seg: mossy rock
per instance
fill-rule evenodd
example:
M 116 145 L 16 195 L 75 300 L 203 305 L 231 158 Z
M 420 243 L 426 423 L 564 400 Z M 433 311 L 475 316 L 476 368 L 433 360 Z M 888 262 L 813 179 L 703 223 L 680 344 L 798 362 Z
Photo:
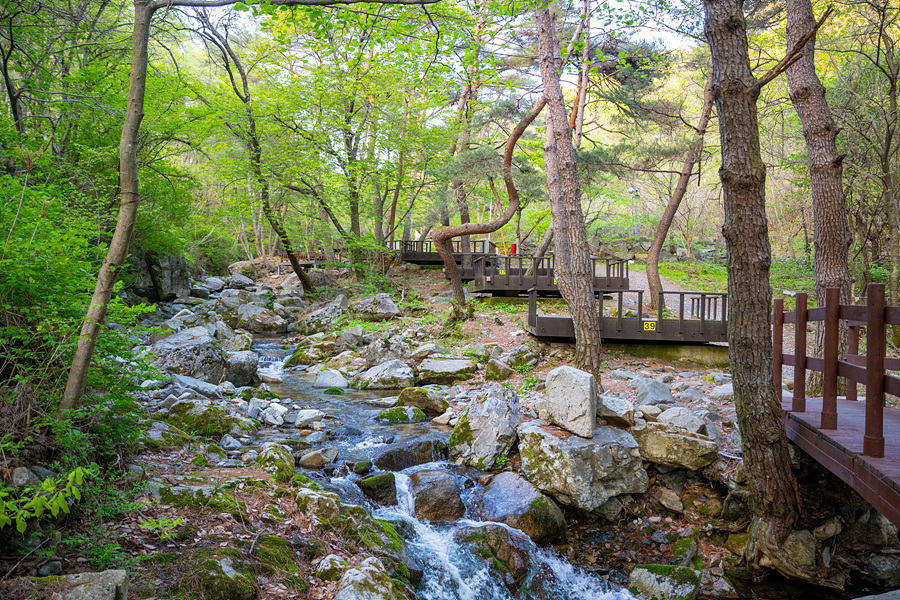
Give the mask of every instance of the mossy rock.
M 277 400 L 281 398 L 278 395 L 270 391 L 262 390 L 258 388 L 250 388 L 252 389 L 242 391 L 240 396 L 242 400 L 248 401 L 254 398 L 265 400 Z
M 284 483 L 291 481 L 294 474 L 294 458 L 289 448 L 283 444 L 272 442 L 264 444 L 263 449 L 257 457 L 255 461 L 262 469 L 271 474 L 275 480 Z
M 342 395 L 345 393 L 343 389 L 339 387 L 331 387 L 324 390 L 323 393 L 329 395 Z
M 683 566 L 692 566 L 694 559 L 697 555 L 698 547 L 697 540 L 693 538 L 681 538 L 674 542 L 672 553 L 669 562 L 670 565 Z
M 314 490 L 320 490 L 321 486 L 310 478 L 304 474 L 295 474 L 292 478 L 292 485 L 299 487 L 303 487 Z
M 285 367 L 289 367 L 301 365 L 313 365 L 321 361 L 326 356 L 321 350 L 314 348 L 298 348 L 285 363 Z
M 724 545 L 729 551 L 738 556 L 743 556 L 749 541 L 750 535 L 749 533 L 736 533 L 728 535 Z
M 247 513 L 246 506 L 232 495 L 220 487 L 205 485 L 195 486 L 177 485 L 169 487 L 162 486 L 159 490 L 159 498 L 162 503 L 178 507 L 188 507 L 198 510 L 206 508 L 216 512 L 223 512 L 231 514 L 239 518 Z
M 354 473 L 360 475 L 364 475 L 371 471 L 372 467 L 371 461 L 360 461 L 354 464 L 353 469 Z
M 288 541 L 274 535 L 262 535 L 258 539 L 252 555 L 259 559 L 263 570 L 267 575 L 274 575 L 278 573 L 299 573 L 297 561 L 297 554 Z
M 177 428 L 170 425 L 170 429 L 161 431 L 160 440 L 155 440 L 145 436 L 139 441 L 148 449 L 164 449 L 181 448 L 190 444 L 194 440 L 191 436 Z
M 258 592 L 256 582 L 252 571 L 242 559 L 239 551 L 229 548 L 204 549 L 188 550 L 182 555 L 183 573 L 180 589 L 181 597 L 193 600 L 256 600 Z
M 381 412 L 377 417 L 378 420 L 399 424 L 416 423 L 425 421 L 427 418 L 424 412 L 420 409 L 412 407 L 402 407 L 398 406 Z
M 327 555 L 320 563 L 316 571 L 316 577 L 325 581 L 339 581 L 344 573 L 347 569 L 349 563 L 342 558 L 336 555 Z
M 700 584 L 700 575 L 691 568 L 687 567 L 671 565 L 636 565 L 630 576 L 628 588 L 636 596 L 649 600 L 695 600 Z
M 357 481 L 357 484 L 362 490 L 365 496 L 377 504 L 384 505 L 397 505 L 397 496 L 395 480 L 395 474 L 392 472 L 386 472 Z
M 197 405 L 192 409 L 188 409 L 186 403 L 176 403 L 167 420 L 168 424 L 183 431 L 205 437 L 219 438 L 228 433 L 238 424 L 237 420 L 229 415 L 227 411 L 221 407 L 208 405 Z M 180 408 L 178 404 L 184 404 Z
M 452 431 L 448 442 L 450 449 L 462 443 L 471 444 L 474 440 L 474 434 L 468 419 L 468 411 L 465 411 L 460 417 Z

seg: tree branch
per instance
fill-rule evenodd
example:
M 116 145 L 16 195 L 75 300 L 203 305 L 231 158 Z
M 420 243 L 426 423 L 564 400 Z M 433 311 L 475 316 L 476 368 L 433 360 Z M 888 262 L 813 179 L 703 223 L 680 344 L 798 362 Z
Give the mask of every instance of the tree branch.
M 757 90 L 761 90 L 766 85 L 772 81 L 785 71 L 795 62 L 800 58 L 800 54 L 804 49 L 807 43 L 815 37 L 817 32 L 827 19 L 833 13 L 833 7 L 829 6 L 828 8 L 810 32 L 801 37 L 780 62 L 757 81 L 756 86 Z

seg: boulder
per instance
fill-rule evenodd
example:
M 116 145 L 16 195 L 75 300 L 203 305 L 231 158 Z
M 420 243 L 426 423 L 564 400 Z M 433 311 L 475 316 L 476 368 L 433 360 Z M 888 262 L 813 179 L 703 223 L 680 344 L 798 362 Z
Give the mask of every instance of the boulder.
M 384 293 L 368 297 L 355 300 L 350 303 L 350 311 L 352 315 L 361 320 L 372 322 L 384 321 L 392 319 L 400 315 L 400 310 L 392 300 L 389 295 Z
M 542 491 L 551 495 L 561 503 L 590 511 L 599 507 L 612 497 L 625 493 L 642 494 L 648 489 L 649 478 L 643 467 L 638 445 L 630 433 L 611 427 L 598 427 L 590 440 L 574 436 L 564 440 L 543 429 L 541 421 L 532 421 L 521 424 L 518 429 L 519 449 L 522 460 L 522 471 L 526 478 Z
M 396 407 L 384 410 L 376 418 L 380 421 L 398 424 L 417 423 L 425 421 L 427 417 L 421 409 L 409 406 L 410 407 Z
M 388 340 L 379 338 L 366 346 L 363 352 L 368 368 L 391 360 L 396 360 L 404 358 L 412 353 L 412 345 L 403 336 L 394 336 Z
M 225 379 L 238 387 L 256 384 L 259 380 L 257 370 L 259 362 L 259 357 L 257 353 L 252 351 L 241 351 L 230 354 L 226 363 L 225 372 Z
M 551 544 L 566 535 L 566 523 L 563 514 L 553 500 L 543 494 L 533 485 L 515 472 L 503 472 L 493 478 L 477 500 L 476 515 L 483 520 L 504 523 L 527 534 L 536 544 L 543 545 Z
M 282 444 L 274 442 L 266 442 L 256 459 L 256 463 L 264 470 L 268 473 L 272 474 L 277 481 L 284 482 L 289 481 L 293 475 L 294 469 L 294 458 L 289 448 Z
M 62 600 L 124 600 L 128 599 L 129 575 L 127 570 L 108 570 L 100 572 L 87 572 L 60 576 L 57 584 L 65 594 L 56 593 L 51 596 L 49 590 L 46 596 L 38 594 L 29 597 L 42 597 L 53 598 L 58 597 Z
M 688 431 L 691 433 L 699 433 L 705 426 L 704 420 L 695 415 L 691 410 L 685 407 L 678 406 L 665 410 L 656 417 L 657 422 L 674 426 Z
M 186 260 L 183 255 L 163 255 L 152 251 L 145 254 L 146 275 L 149 275 L 150 282 L 158 300 L 165 301 L 171 301 L 179 297 L 188 295 L 190 290 L 190 279 Z M 138 278 L 146 281 L 146 277 Z
M 490 359 L 485 368 L 485 381 L 505 381 L 515 373 L 514 369 L 497 359 Z
M 456 540 L 472 549 L 471 554 L 482 558 L 490 569 L 495 570 L 513 596 L 518 598 L 522 587 L 528 580 L 534 550 L 534 546 L 527 536 L 520 532 L 496 523 L 489 523 L 481 526 L 469 526 L 460 528 L 454 535 Z M 543 598 L 556 596 L 544 595 L 539 592 L 535 596 L 528 592 L 527 597 Z M 562 585 L 556 584 L 557 591 L 563 592 Z M 536 574 L 532 581 L 540 579 L 540 575 Z
M 415 441 L 404 446 L 390 449 L 375 458 L 374 463 L 378 469 L 389 471 L 401 471 L 410 467 L 435 461 L 446 460 L 449 456 L 447 444 L 439 440 Z
M 338 388 L 345 389 L 349 387 L 349 383 L 339 371 L 331 369 L 325 369 L 320 371 L 313 385 L 314 388 L 326 389 L 329 388 Z
M 597 416 L 602 418 L 612 425 L 631 427 L 634 423 L 634 407 L 628 399 L 619 397 L 612 394 L 599 395 L 597 407 Z
M 222 395 L 221 391 L 217 385 L 194 378 L 183 375 L 175 375 L 172 380 L 174 384 L 182 388 L 193 391 L 207 398 L 214 399 L 222 399 Z
M 449 443 L 452 456 L 483 469 L 491 469 L 498 458 L 508 452 L 516 438 L 516 427 L 522 415 L 518 397 L 514 391 L 505 389 L 496 384 L 489 384 L 475 393 L 468 409 L 461 415 L 450 436 Z
M 475 363 L 467 359 L 444 359 L 426 358 L 419 363 L 418 372 L 419 384 L 439 384 L 452 385 L 458 382 L 466 380 L 476 371 L 476 367 Z
M 403 389 L 399 396 L 398 402 L 398 406 L 409 406 L 421 409 L 428 416 L 437 416 L 443 414 L 449 406 L 449 404 L 446 399 L 446 392 L 438 386 L 428 386 L 424 387 L 412 387 Z
M 408 354 L 409 359 L 416 361 L 420 361 L 434 354 L 443 354 L 443 349 L 436 344 L 432 343 L 427 343 L 420 346 Z
M 225 282 L 221 279 L 217 277 L 208 277 L 203 281 L 205 281 L 205 285 L 210 291 L 214 293 L 221 292 L 225 287 Z
M 325 448 L 307 453 L 300 457 L 298 463 L 301 467 L 308 468 L 320 468 L 327 464 L 330 464 L 336 461 L 340 451 L 334 446 Z
M 640 379 L 636 386 L 638 405 L 646 404 L 651 405 L 674 402 L 674 398 L 668 385 L 657 380 L 649 378 Z
M 534 366 L 538 364 L 539 358 L 535 352 L 526 346 L 521 345 L 511 350 L 503 353 L 497 357 L 499 361 L 504 363 L 512 368 L 517 370 L 530 366 Z
M 597 405 L 597 384 L 593 375 L 569 366 L 561 366 L 549 372 L 546 379 L 546 400 L 545 407 L 549 415 L 549 420 L 559 426 L 581 437 L 592 438 L 596 427 Z
M 397 505 L 397 496 L 395 480 L 395 474 L 392 472 L 387 472 L 362 479 L 356 483 L 362 490 L 365 496 L 377 504 L 384 505 Z
M 637 596 L 645 600 L 693 600 L 697 595 L 700 585 L 700 575 L 691 568 L 671 565 L 636 565 L 629 578 L 628 589 Z
M 733 400 L 734 394 L 733 384 L 729 383 L 715 387 L 709 395 L 709 400 L 716 402 L 723 402 Z
M 26 467 L 16 467 L 10 476 L 9 483 L 11 487 L 41 487 L 43 480 Z
M 400 389 L 413 386 L 414 377 L 412 369 L 402 361 L 395 359 L 378 365 L 353 378 L 351 385 L 361 389 Z
M 303 335 L 310 335 L 315 333 L 329 330 L 334 328 L 343 315 L 344 310 L 347 306 L 347 299 L 342 295 L 336 299 L 322 307 L 311 312 L 292 325 L 291 332 Z
M 231 276 L 227 278 L 226 283 L 227 286 L 233 289 L 244 289 L 255 286 L 255 282 L 245 275 L 239 272 L 234 272 Z M 231 270 L 237 263 L 229 266 Z
M 631 432 L 639 445 L 641 455 L 646 461 L 669 466 L 697 470 L 717 460 L 718 454 L 718 447 L 713 441 L 703 436 L 693 435 L 668 425 L 657 423 L 649 423 L 643 427 L 632 428 Z
M 213 338 L 205 327 L 199 326 L 183 330 L 153 344 L 151 349 L 157 358 L 154 364 L 162 370 L 195 378 L 205 382 L 213 382 L 217 383 L 222 380 L 227 360 L 227 356 L 222 348 Z
M 378 558 L 370 557 L 363 561 L 360 566 L 347 570 L 341 578 L 339 583 L 337 592 L 333 599 L 337 600 L 398 600 L 394 592 L 394 584 L 384 565 Z
M 324 581 L 339 581 L 346 570 L 348 566 L 348 562 L 339 556 L 333 554 L 329 554 L 323 558 L 316 569 L 316 577 Z
M 422 470 L 414 473 L 410 476 L 410 488 L 414 495 L 414 507 L 416 516 L 421 520 L 437 524 L 445 524 L 453 522 L 465 515 L 465 507 L 460 497 L 460 490 L 454 477 L 448 472 L 437 470 Z
M 235 313 L 235 316 L 229 324 L 235 327 L 248 330 L 254 333 L 263 334 L 283 333 L 287 331 L 288 322 L 273 310 L 251 303 L 239 305 Z
M 312 423 L 321 421 L 326 416 L 323 411 L 316 409 L 302 409 L 296 413 L 295 428 L 303 428 L 308 426 Z

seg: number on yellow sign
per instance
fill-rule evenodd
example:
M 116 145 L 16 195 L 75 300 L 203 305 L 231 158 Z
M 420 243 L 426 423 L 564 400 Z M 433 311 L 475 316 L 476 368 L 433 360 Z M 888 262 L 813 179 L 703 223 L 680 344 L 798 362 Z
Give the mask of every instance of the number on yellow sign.
M 656 322 L 648 321 L 643 323 L 643 330 L 648 331 L 656 331 Z

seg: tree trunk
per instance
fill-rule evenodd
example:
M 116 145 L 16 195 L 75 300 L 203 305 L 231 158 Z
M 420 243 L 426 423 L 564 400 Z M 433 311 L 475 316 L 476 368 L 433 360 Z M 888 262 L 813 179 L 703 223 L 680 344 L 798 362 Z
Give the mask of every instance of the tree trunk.
M 543 97 L 517 125 L 511 133 L 506 143 L 503 160 L 503 175 L 508 195 L 509 202 L 506 210 L 501 216 L 494 220 L 486 223 L 469 223 L 452 226 L 444 226 L 435 231 L 432 238 L 436 250 L 443 260 L 447 274 L 450 279 L 454 300 L 459 308 L 466 306 L 465 295 L 458 269 L 448 243 L 450 239 L 464 235 L 486 234 L 497 230 L 507 224 L 516 213 L 520 204 L 519 196 L 512 177 L 512 159 L 517 141 L 531 123 L 543 109 L 546 103 Z M 496 191 L 491 180 L 491 186 L 496 196 Z
M 600 384 L 600 344 L 599 317 L 593 289 L 593 264 L 588 245 L 581 205 L 581 193 L 574 150 L 560 83 L 561 55 L 552 12 L 555 6 L 551 2 L 550 7 L 536 10 L 535 15 L 538 36 L 540 67 L 545 97 L 547 101 L 546 136 L 544 150 L 546 176 L 550 198 L 555 240 L 555 255 L 554 270 L 561 293 L 573 319 L 576 337 L 575 366 L 595 375 Z
M 743 440 L 743 454 L 753 501 L 753 525 L 746 555 L 752 569 L 771 563 L 784 574 L 803 577 L 809 574 L 794 564 L 782 548 L 799 515 L 796 481 L 792 472 L 781 405 L 773 383 L 772 361 L 770 264 L 771 256 L 765 208 L 765 167 L 761 157 L 756 104 L 761 85 L 752 75 L 742 0 L 703 0 L 706 12 L 705 34 L 711 50 L 713 63 L 713 94 L 718 114 L 722 151 L 721 178 L 724 194 L 725 218 L 723 233 L 726 240 L 729 299 L 728 339 L 738 420 Z
M 148 46 L 150 23 L 154 10 L 151 0 L 134 0 L 134 16 L 133 43 L 128 97 L 119 148 L 120 204 L 116 227 L 105 258 L 98 275 L 96 286 L 87 311 L 69 373 L 62 401 L 59 406 L 60 411 L 72 409 L 83 394 L 91 361 L 101 327 L 105 319 L 114 284 L 118 274 L 127 259 L 129 242 L 135 225 L 139 200 L 139 181 L 137 157 L 138 135 L 143 113 L 148 57 Z
M 656 311 L 659 307 L 659 295 L 662 290 L 662 284 L 659 274 L 659 257 L 669 230 L 689 184 L 694 167 L 698 161 L 702 152 L 704 135 L 711 116 L 713 103 L 712 96 L 712 73 L 709 74 L 704 91 L 704 100 L 694 137 L 686 153 L 678 181 L 657 228 L 649 251 L 646 266 L 646 272 L 648 281 L 651 306 Z
M 839 287 L 842 304 L 852 304 L 852 282 L 848 260 L 851 237 L 849 229 L 848 212 L 842 181 L 842 156 L 838 154 L 836 143 L 837 129 L 825 96 L 826 91 L 815 71 L 815 37 L 813 37 L 793 64 L 786 71 L 792 102 L 801 120 L 808 153 L 814 225 L 813 240 L 815 250 L 814 261 L 815 287 L 818 306 L 824 306 L 826 288 Z M 811 0 L 785 0 L 787 17 L 786 40 L 788 49 L 792 48 L 802 36 L 815 28 L 816 24 Z M 818 372 L 810 372 L 807 393 L 814 396 L 821 396 L 822 378 Z M 842 320 L 840 330 L 839 356 L 845 355 L 849 339 L 849 331 Z M 824 327 L 819 326 L 815 338 L 815 356 L 824 356 Z

